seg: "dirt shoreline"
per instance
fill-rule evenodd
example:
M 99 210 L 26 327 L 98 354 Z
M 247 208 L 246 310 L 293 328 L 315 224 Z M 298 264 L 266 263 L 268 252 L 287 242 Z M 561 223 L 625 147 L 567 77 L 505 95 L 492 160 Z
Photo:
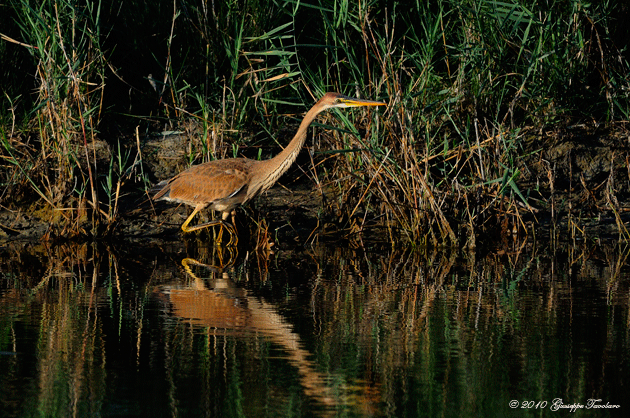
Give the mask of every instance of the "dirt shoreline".
M 625 123 L 614 129 L 572 127 L 527 136 L 524 140 L 524 157 L 519 162 L 520 176 L 515 180 L 531 206 L 531 210 L 522 205 L 518 209 L 518 216 L 496 234 L 503 235 L 517 229 L 519 235 L 556 236 L 566 239 L 629 240 L 630 222 L 630 134 Z M 349 222 L 338 222 L 323 210 L 327 196 L 301 173 L 309 170 L 310 160 L 304 157 L 297 162 L 305 168 L 294 167 L 270 190 L 246 207 L 238 209 L 237 227 L 255 235 L 263 228 L 268 240 L 295 243 L 305 242 L 319 234 L 322 239 L 348 237 L 358 233 L 359 239 L 386 240 L 387 228 L 376 223 L 365 225 L 364 230 Z M 162 202 L 151 202 L 136 184 L 118 200 L 118 215 L 105 234 L 106 239 L 154 239 L 177 240 L 182 238 L 179 227 L 190 211 L 188 207 Z M 65 236 L 63 227 L 57 225 L 61 216 L 40 203 L 9 209 L 3 205 L 0 209 L 0 243 L 19 240 L 39 240 Z M 189 135 L 175 134 L 146 140 L 142 150 L 143 171 L 155 182 L 172 176 L 187 166 L 191 139 Z M 75 227 L 81 232 L 72 239 L 89 239 L 91 224 L 86 214 Z M 109 148 L 104 141 L 99 144 L 102 161 L 108 161 Z M 479 236 L 476 243 L 482 245 L 484 240 Z M 485 236 L 490 240 L 497 238 Z

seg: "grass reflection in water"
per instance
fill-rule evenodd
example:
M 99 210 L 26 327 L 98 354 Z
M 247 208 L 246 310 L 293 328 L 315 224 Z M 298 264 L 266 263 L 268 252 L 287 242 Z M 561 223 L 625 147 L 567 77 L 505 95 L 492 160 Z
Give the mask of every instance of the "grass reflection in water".
M 623 406 L 630 393 L 621 383 L 629 377 L 627 249 L 620 247 L 546 248 L 524 245 L 511 252 L 461 253 L 444 249 L 411 252 L 369 251 L 322 247 L 311 251 L 286 251 L 260 261 L 255 254 L 222 255 L 223 269 L 211 268 L 189 260 L 184 267 L 181 262 L 187 255 L 205 264 L 215 264 L 219 256 L 210 249 L 175 245 L 162 247 L 129 246 L 116 250 L 88 246 L 30 247 L 10 246 L 2 250 L 0 396 L 4 415 L 89 416 L 279 416 L 503 416 L 524 413 L 510 408 L 510 400 L 537 402 L 525 405 L 532 415 L 559 397 L 566 404 L 598 399 Z M 591 410 L 604 417 L 619 410 Z

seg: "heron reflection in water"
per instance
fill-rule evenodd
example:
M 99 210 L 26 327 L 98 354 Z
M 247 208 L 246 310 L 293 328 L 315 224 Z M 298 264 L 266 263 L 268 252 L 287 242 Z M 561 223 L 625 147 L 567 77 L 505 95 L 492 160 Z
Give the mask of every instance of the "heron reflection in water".
M 193 166 L 157 186 L 162 188 L 154 195 L 153 200 L 166 200 L 190 205 L 195 209 L 180 227 L 186 233 L 217 225 L 221 226 L 218 242 L 221 241 L 223 227 L 231 234 L 228 245 L 236 244 L 238 239 L 234 225 L 228 222 L 228 217 L 236 206 L 244 204 L 256 196 L 270 188 L 288 169 L 292 165 L 304 144 L 308 127 L 319 113 L 330 108 L 340 108 L 370 106 L 385 106 L 383 102 L 353 98 L 331 92 L 325 94 L 306 114 L 295 135 L 286 148 L 273 158 L 261 161 L 244 158 L 234 158 L 211 161 Z M 195 226 L 188 225 L 197 213 L 206 208 L 221 212 L 221 218 Z
M 186 274 L 193 280 L 186 282 L 179 281 L 159 286 L 156 290 L 156 296 L 169 306 L 168 311 L 170 315 L 194 326 L 207 328 L 207 333 L 218 336 L 235 335 L 258 335 L 278 345 L 284 352 L 284 358 L 297 369 L 304 394 L 325 406 L 333 408 L 343 402 L 342 398 L 330 385 L 332 378 L 318 371 L 316 366 L 312 360 L 313 354 L 306 349 L 303 342 L 287 319 L 280 314 L 278 307 L 236 285 L 225 270 L 208 265 L 191 258 L 186 258 L 181 262 Z M 199 277 L 194 271 L 209 272 L 211 277 Z

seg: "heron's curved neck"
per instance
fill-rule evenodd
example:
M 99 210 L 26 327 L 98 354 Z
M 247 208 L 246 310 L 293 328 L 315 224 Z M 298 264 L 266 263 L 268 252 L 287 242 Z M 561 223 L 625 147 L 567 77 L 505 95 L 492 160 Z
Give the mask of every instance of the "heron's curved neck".
M 265 190 L 272 186 L 279 177 L 282 176 L 295 161 L 306 139 L 308 127 L 319 113 L 326 109 L 324 107 L 315 105 L 307 112 L 298 129 L 294 137 L 284 150 L 274 157 L 263 162 L 265 166 L 263 171 L 266 178 L 262 180 L 263 184 L 261 189 Z

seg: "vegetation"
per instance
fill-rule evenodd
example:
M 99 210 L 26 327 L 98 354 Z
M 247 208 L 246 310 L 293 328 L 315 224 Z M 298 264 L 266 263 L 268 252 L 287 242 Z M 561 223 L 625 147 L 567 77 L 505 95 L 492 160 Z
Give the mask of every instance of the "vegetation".
M 617 127 L 630 116 L 627 44 L 630 34 L 624 26 L 630 7 L 609 2 L 509 0 L 503 1 L 446 0 L 411 4 L 385 1 L 293 0 L 231 0 L 223 2 L 156 1 L 105 5 L 100 2 L 10 0 L 3 8 L 4 21 L 0 51 L 4 63 L 0 77 L 2 87 L 0 198 L 4 207 L 14 208 L 38 198 L 37 208 L 55 227 L 55 235 L 111 235 L 120 217 L 119 204 L 126 192 L 137 195 L 156 179 L 143 159 L 143 146 L 149 133 L 178 129 L 191 134 L 190 164 L 234 154 L 265 158 L 287 141 L 299 115 L 326 90 L 388 102 L 386 111 L 333 114 L 321 119 L 329 128 L 314 135 L 317 151 L 313 176 L 327 196 L 324 214 L 342 214 L 339 227 L 353 232 L 371 226 L 387 227 L 391 241 L 476 244 L 476 236 L 491 231 L 523 230 L 535 206 L 553 215 L 572 206 L 558 197 L 564 167 L 540 155 L 547 133 L 583 125 L 590 136 L 594 129 Z M 616 174 L 625 156 L 612 153 L 601 188 L 584 187 L 594 197 L 593 206 L 614 212 L 620 236 L 629 239 L 621 213 L 630 174 Z

